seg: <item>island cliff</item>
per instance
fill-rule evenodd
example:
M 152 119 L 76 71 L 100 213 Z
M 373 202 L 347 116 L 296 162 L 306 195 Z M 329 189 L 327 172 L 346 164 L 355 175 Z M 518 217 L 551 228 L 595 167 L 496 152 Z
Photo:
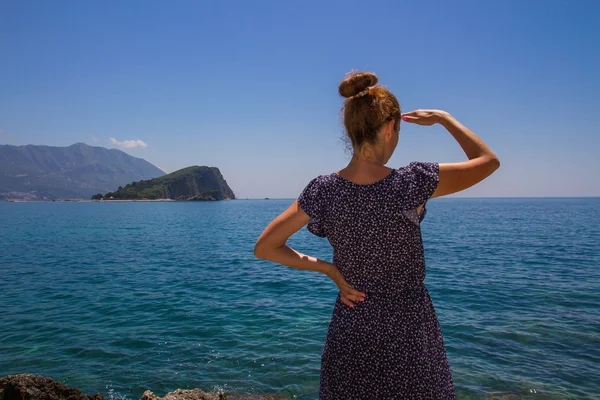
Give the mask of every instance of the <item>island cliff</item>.
M 130 183 L 114 192 L 109 192 L 104 195 L 98 194 L 91 197 L 96 200 L 141 200 L 146 199 L 150 200 L 165 199 L 195 201 L 203 201 L 235 199 L 235 195 L 223 177 L 218 168 L 203 166 L 191 166 L 157 178 Z

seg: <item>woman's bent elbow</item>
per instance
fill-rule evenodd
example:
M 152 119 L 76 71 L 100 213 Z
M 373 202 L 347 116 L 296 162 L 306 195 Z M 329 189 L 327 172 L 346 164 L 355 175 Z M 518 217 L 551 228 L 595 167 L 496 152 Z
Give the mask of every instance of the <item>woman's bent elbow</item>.
M 494 171 L 498 169 L 499 169 L 500 165 L 500 161 L 498 157 L 494 155 L 491 161 L 492 166 Z
M 261 246 L 259 242 L 257 242 L 254 247 L 254 255 L 256 258 L 263 259 L 265 258 L 264 254 L 264 250 L 263 246 Z
M 273 248 L 268 244 L 259 240 L 255 245 L 254 248 L 254 256 L 257 258 L 270 261 L 273 254 Z
M 493 153 L 490 153 L 483 156 L 483 163 L 482 163 L 484 167 L 487 172 L 487 173 L 486 177 L 490 175 L 500 167 L 500 162 L 498 157 Z

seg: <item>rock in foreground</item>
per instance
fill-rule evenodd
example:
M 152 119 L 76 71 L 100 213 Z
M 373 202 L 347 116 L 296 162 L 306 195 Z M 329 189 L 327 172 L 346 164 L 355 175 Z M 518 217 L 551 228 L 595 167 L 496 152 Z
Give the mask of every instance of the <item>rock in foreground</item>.
M 177 390 L 168 394 L 161 398 L 157 397 L 149 390 L 145 392 L 140 400 L 287 400 L 286 397 L 278 395 L 260 395 L 238 394 L 240 395 L 232 394 L 224 394 L 208 393 L 198 389 L 191 390 Z
M 162 398 L 157 397 L 154 393 L 148 390 L 143 394 L 140 400 L 224 400 L 225 396 L 212 393 L 207 393 L 203 391 L 198 389 L 193 390 L 178 390 L 174 392 L 171 392 Z
M 4 378 L 0 379 L 0 400 L 104 400 L 103 396 L 99 394 L 92 396 L 83 394 L 76 388 L 71 389 L 62 383 L 56 382 L 49 378 L 27 374 L 22 374 L 18 375 L 11 375 Z M 178 390 L 169 393 L 161 398 L 157 397 L 154 393 L 148 390 L 143 394 L 140 400 L 287 400 L 287 397 L 279 395 L 223 394 L 205 392 L 199 389 L 191 390 Z
M 21 374 L 19 375 L 10 375 L 0 379 L 0 400 L 103 400 L 103 396 L 99 394 L 92 396 L 83 394 L 77 389 L 71 389 L 62 383 L 56 382 L 49 378 L 27 374 Z

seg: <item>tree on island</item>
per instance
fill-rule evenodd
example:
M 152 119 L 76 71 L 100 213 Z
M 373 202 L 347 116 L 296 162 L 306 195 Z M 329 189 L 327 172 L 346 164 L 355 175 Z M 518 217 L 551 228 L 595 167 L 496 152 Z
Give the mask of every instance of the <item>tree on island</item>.
M 215 201 L 235 198 L 235 196 L 225 181 L 217 168 L 193 166 L 182 169 L 166 175 L 148 180 L 135 181 L 118 187 L 116 191 L 104 193 L 103 200 L 147 200 L 169 199 L 183 201 Z
M 98 194 L 94 194 L 91 198 L 93 200 L 103 200 L 103 195 L 100 193 L 96 193 Z

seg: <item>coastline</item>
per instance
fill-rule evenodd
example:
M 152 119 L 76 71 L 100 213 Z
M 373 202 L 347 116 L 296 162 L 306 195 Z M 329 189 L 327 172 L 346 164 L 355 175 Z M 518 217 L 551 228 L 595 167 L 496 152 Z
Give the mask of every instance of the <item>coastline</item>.
M 150 199 L 142 200 L 95 200 L 79 199 L 47 200 L 34 200 L 12 199 L 5 199 L 4 202 L 21 203 L 62 203 L 66 202 L 71 203 L 88 203 L 99 202 L 97 203 L 106 202 L 176 202 L 179 200 L 169 199 L 162 199 L 148 200 Z
M 201 202 L 224 201 L 233 200 L 235 199 L 213 200 L 186 200 L 164 199 L 147 199 L 109 200 L 98 200 L 76 199 L 50 200 L 35 200 L 13 199 L 3 199 L 2 201 L 10 203 L 111 203 L 134 202 Z

